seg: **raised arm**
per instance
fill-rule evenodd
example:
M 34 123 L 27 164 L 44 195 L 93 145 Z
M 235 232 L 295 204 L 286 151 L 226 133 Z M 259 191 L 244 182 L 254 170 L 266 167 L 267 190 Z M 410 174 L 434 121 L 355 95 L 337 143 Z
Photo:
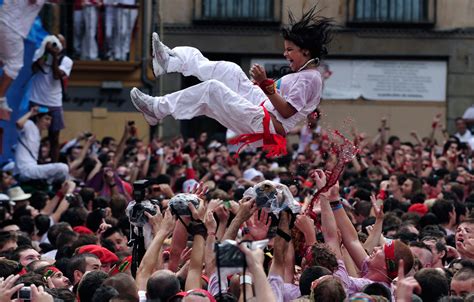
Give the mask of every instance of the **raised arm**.
M 30 118 L 38 113 L 38 106 L 33 106 L 29 111 L 24 114 L 21 118 L 17 120 L 16 125 L 17 129 L 23 129 L 23 128 L 25 124 L 29 119 Z
M 338 194 L 338 185 L 336 185 L 327 192 L 320 195 L 321 215 L 321 228 L 324 238 L 325 243 L 327 244 L 336 255 L 337 258 L 342 260 L 343 255 L 341 250 L 339 241 L 336 221 L 330 205 L 330 201 L 333 196 Z
M 172 232 L 175 224 L 174 218 L 169 208 L 165 213 L 164 218 L 163 217 L 159 210 L 159 207 L 157 207 L 156 222 L 160 225 L 159 229 L 150 245 L 146 251 L 145 255 L 144 255 L 136 274 L 136 284 L 139 290 L 146 290 L 146 285 L 148 280 L 153 273 L 158 264 L 160 252 L 164 241 Z M 147 215 L 148 219 L 153 219 L 148 215 Z
M 254 214 L 257 209 L 256 205 L 255 198 L 249 198 L 244 201 L 244 199 L 241 200 L 241 204 L 238 211 L 236 217 L 232 221 L 226 231 L 222 240 L 228 240 L 226 239 L 235 240 L 238 231 L 242 224 L 246 221 Z
M 364 249 L 369 253 L 373 252 L 374 247 L 379 246 L 382 233 L 383 222 L 384 218 L 383 208 L 383 204 L 377 206 L 377 201 L 376 197 L 372 193 L 371 199 L 374 215 L 375 213 L 376 221 L 371 230 L 367 239 L 363 245 Z
M 334 194 L 329 195 L 332 211 L 336 220 L 336 222 L 341 234 L 343 243 L 346 248 L 354 261 L 358 268 L 361 269 L 363 262 L 368 256 L 361 243 L 358 238 L 357 232 L 349 218 L 346 213 L 340 201 L 339 190 L 339 185 L 332 187 L 334 188 L 330 191 Z

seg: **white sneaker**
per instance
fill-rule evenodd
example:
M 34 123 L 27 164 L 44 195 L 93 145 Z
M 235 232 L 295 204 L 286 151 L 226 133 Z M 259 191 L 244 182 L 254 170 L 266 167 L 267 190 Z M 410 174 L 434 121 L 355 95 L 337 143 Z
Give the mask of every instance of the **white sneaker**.
M 143 93 L 138 89 L 135 86 L 130 93 L 132 103 L 136 109 L 138 111 L 142 113 L 147 123 L 153 126 L 157 124 L 159 120 L 154 116 L 153 105 L 155 101 L 153 97 Z
M 155 31 L 152 35 L 152 54 L 153 58 L 152 60 L 153 68 L 153 72 L 156 78 L 161 75 L 165 74 L 167 69 L 170 55 L 172 51 L 160 41 L 159 36 Z
M 12 112 L 12 109 L 9 107 L 6 97 L 0 97 L 0 109 L 6 110 L 10 112 Z

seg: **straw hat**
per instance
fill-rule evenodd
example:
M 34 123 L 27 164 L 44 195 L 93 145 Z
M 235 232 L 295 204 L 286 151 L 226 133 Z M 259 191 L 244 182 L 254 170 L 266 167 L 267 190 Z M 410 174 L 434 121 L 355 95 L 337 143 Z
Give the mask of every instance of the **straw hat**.
M 21 201 L 29 199 L 31 196 L 31 194 L 27 193 L 26 194 L 20 186 L 15 186 L 17 187 L 13 187 L 8 190 L 8 194 L 11 200 L 14 201 Z

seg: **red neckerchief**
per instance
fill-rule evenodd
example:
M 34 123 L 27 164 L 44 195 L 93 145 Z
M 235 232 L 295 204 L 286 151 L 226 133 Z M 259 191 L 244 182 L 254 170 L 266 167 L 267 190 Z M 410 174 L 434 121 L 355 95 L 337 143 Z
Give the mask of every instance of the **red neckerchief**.
M 261 105 L 264 111 L 263 126 L 263 133 L 242 134 L 236 137 L 229 140 L 228 143 L 233 145 L 237 144 L 242 143 L 242 144 L 237 151 L 234 157 L 238 158 L 238 155 L 243 148 L 248 145 L 257 141 L 263 140 L 263 151 L 267 152 L 266 158 L 268 158 L 287 154 L 287 150 L 286 145 L 287 145 L 286 138 L 278 134 L 274 134 L 270 133 L 270 123 L 271 119 L 270 115 L 267 110 L 261 103 Z

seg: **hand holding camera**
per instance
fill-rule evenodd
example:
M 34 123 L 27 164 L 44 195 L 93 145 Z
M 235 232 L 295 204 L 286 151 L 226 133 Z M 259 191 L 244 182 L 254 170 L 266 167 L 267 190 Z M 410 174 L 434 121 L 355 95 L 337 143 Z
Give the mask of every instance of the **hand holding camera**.
M 6 278 L 5 280 L 2 276 L 2 278 L 0 278 L 0 302 L 10 302 L 11 300 L 12 295 L 13 295 L 19 291 L 24 285 L 23 283 L 22 283 L 15 285 L 15 282 L 19 279 L 20 275 L 11 275 Z

